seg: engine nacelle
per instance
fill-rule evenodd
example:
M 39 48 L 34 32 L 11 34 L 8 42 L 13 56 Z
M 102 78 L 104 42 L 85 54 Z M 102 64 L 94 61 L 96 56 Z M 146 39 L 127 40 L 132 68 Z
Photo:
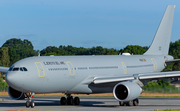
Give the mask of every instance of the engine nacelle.
M 117 86 L 116 84 L 113 90 L 113 94 L 115 98 L 119 101 L 130 101 L 135 99 L 139 97 L 142 91 L 142 88 L 137 84 L 133 82 L 120 82 L 122 83 L 118 83 Z
M 16 90 L 9 86 L 8 89 L 8 93 L 11 98 L 14 99 L 18 100 L 25 99 L 25 97 L 24 93 Z

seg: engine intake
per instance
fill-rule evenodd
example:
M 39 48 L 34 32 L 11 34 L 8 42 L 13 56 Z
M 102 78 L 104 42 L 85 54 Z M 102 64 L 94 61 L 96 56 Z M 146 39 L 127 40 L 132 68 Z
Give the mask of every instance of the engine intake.
M 18 100 L 25 99 L 25 97 L 24 93 L 16 90 L 9 86 L 8 89 L 8 93 L 11 98 L 14 99 Z
M 122 83 L 118 83 L 117 86 L 116 84 L 113 90 L 113 94 L 116 100 L 117 99 L 119 101 L 128 101 L 133 100 L 139 97 L 142 91 L 142 88 L 137 84 L 133 82 L 120 82 Z

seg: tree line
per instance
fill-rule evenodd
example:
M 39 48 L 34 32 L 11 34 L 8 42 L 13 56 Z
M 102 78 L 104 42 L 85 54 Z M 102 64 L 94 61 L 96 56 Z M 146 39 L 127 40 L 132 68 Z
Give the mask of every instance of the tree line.
M 145 53 L 148 49 L 150 47 L 146 46 L 144 47 L 136 45 L 127 45 L 125 48 L 121 49 L 108 48 L 104 48 L 101 46 L 94 47 L 90 48 L 78 47 L 74 47 L 70 45 L 65 46 L 61 45 L 58 47 L 52 46 L 48 46 L 42 50 L 34 50 L 34 46 L 33 45 L 29 40 L 25 39 L 23 40 L 15 38 L 14 38 L 7 40 L 0 48 L 0 66 L 5 66 L 9 67 L 10 66 L 19 60 L 20 60 L 27 57 L 38 56 L 39 52 L 41 56 L 48 56 L 53 55 L 57 56 L 74 55 L 118 55 L 127 52 L 131 54 L 137 55 Z M 175 59 L 180 58 L 180 40 L 176 40 L 178 41 L 172 42 L 171 41 L 170 46 L 169 55 L 172 55 Z M 180 68 L 180 63 L 178 62 L 173 62 L 175 63 L 171 63 L 163 70 L 169 70 L 167 71 L 174 70 L 179 70 Z

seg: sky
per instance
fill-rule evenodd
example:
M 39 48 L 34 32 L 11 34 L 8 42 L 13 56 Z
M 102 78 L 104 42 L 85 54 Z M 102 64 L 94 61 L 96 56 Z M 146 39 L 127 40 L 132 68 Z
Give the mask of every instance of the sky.
M 81 47 L 90 48 L 94 46 L 101 46 L 105 48 L 111 48 L 120 49 L 125 47 L 128 45 L 132 45 L 149 46 L 151 43 L 167 6 L 168 5 L 176 5 L 174 16 L 173 28 L 172 30 L 171 41 L 174 42 L 180 39 L 180 35 L 179 31 L 180 27 L 180 0 L 0 0 L 0 47 L 9 39 L 14 38 L 27 39 L 32 42 L 35 50 L 41 50 L 49 46 L 54 46 L 58 47 L 61 45 L 71 45 L 75 47 Z

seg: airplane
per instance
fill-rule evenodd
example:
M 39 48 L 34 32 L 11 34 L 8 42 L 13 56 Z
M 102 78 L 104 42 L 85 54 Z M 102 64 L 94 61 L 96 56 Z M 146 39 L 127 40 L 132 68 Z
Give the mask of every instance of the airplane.
M 0 67 L 0 72 L 6 72 L 5 79 L 9 86 L 8 91 L 9 96 L 13 99 L 23 99 L 27 98 L 26 105 L 27 108 L 36 106 L 32 98 L 35 94 L 50 93 L 63 93 L 68 97 L 61 97 L 60 102 L 61 105 L 79 105 L 80 101 L 79 97 L 72 97 L 72 94 L 83 94 L 106 93 L 113 93 L 114 97 L 119 103 L 120 106 L 137 106 L 139 102 L 138 98 L 142 92 L 142 88 L 148 81 L 152 80 L 172 78 L 176 77 L 180 77 L 180 71 L 160 72 L 165 68 L 169 62 L 180 61 L 180 59 L 174 59 L 172 56 L 168 55 L 172 27 L 174 14 L 175 5 L 168 5 L 155 36 L 153 41 L 149 49 L 142 55 L 130 55 L 126 54 L 120 55 L 101 55 L 79 56 L 43 56 L 29 57 L 21 60 L 15 63 L 10 67 Z

